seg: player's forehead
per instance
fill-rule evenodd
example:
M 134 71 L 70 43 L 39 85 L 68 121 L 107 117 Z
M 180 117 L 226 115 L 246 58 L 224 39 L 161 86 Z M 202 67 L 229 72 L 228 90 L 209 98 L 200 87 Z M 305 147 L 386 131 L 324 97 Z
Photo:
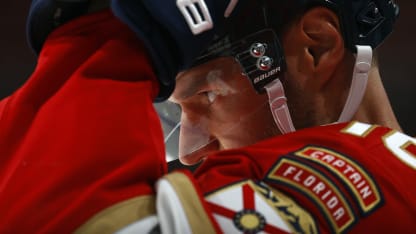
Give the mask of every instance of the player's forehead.
M 205 63 L 198 65 L 186 70 L 179 72 L 176 78 L 176 86 L 174 91 L 172 95 L 169 100 L 174 102 L 178 102 L 178 99 L 182 99 L 193 94 L 199 90 L 203 90 L 205 86 L 217 81 L 221 80 L 225 81 L 227 79 L 236 71 L 240 74 L 241 72 L 240 68 L 236 61 L 231 57 L 220 57 L 211 60 Z

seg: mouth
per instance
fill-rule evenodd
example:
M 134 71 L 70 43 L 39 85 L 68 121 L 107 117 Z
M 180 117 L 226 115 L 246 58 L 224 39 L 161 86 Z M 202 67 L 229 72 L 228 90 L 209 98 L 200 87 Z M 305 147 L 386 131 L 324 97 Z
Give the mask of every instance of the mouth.
M 207 144 L 192 152 L 185 155 L 179 155 L 179 159 L 183 164 L 188 165 L 194 165 L 203 161 L 211 154 L 217 151 L 221 150 L 220 144 L 218 140 L 214 138 Z

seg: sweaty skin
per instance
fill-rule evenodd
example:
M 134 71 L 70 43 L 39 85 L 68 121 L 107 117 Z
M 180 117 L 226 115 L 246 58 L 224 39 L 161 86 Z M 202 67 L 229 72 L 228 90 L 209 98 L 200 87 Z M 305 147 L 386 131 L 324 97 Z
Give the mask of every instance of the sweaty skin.
M 273 119 L 268 106 L 267 95 L 258 95 L 255 91 L 246 77 L 241 72 L 239 65 L 231 58 L 218 58 L 207 63 L 179 74 L 177 78 L 177 87 L 169 100 L 180 105 L 182 110 L 179 155 L 182 162 L 186 164 L 194 164 L 206 157 L 207 153 L 217 150 L 241 147 L 247 145 L 257 142 L 259 140 L 275 135 L 278 131 L 273 124 Z

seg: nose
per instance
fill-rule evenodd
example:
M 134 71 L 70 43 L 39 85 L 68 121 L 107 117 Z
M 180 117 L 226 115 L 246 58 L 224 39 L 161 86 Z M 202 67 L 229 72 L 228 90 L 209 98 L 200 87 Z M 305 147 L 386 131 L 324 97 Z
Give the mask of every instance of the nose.
M 207 117 L 203 116 L 197 117 L 190 113 L 183 112 L 181 118 L 181 124 L 179 138 L 179 158 L 182 163 L 189 165 L 195 164 L 202 160 L 206 156 L 206 152 L 204 149 L 213 142 L 214 138 L 210 135 L 209 130 L 207 126 Z

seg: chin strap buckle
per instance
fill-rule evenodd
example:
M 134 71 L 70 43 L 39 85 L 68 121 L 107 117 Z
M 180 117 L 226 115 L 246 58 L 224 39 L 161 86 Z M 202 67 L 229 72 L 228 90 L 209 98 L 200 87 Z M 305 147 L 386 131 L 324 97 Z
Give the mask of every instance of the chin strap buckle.
M 274 118 L 275 122 L 279 129 L 282 134 L 293 132 L 295 131 L 295 126 L 294 128 L 293 124 L 287 104 L 287 101 L 281 81 L 279 79 L 275 79 L 275 80 L 265 86 L 269 99 L 270 108 Z

